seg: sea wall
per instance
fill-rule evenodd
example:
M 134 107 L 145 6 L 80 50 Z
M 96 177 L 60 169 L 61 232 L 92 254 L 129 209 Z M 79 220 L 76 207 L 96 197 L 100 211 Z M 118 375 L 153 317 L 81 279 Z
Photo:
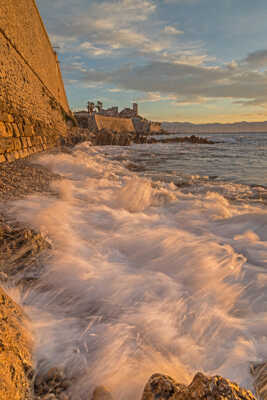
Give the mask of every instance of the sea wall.
M 162 126 L 161 128 L 161 123 L 155 122 L 151 122 L 149 128 L 149 133 L 157 133 L 161 132 Z
M 58 136 L 66 134 L 66 121 L 72 117 L 68 105 L 57 56 L 52 47 L 34 0 L 25 0 L 21 1 L 13 0 L 0 0 L 0 161 L 12 161 L 17 158 L 24 157 L 34 152 L 44 150 L 56 144 Z
M 135 132 L 135 129 L 131 118 L 118 118 L 101 115 L 96 114 L 94 117 L 95 121 L 95 125 L 98 131 L 105 129 L 109 131 L 115 131 L 120 133 L 129 132 Z
M 139 118 L 134 118 L 132 119 L 135 129 L 135 131 L 138 133 L 148 133 L 149 131 L 149 121 L 143 120 Z

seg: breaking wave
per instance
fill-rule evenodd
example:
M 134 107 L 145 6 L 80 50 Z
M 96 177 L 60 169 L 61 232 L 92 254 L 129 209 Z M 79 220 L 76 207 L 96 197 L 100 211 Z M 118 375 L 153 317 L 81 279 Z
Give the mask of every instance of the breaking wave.
M 54 248 L 44 260 L 44 271 L 40 274 L 39 283 L 21 294 L 20 302 L 30 316 L 36 336 L 36 359 L 42 362 L 42 368 L 61 366 L 67 369 L 69 375 L 78 378 L 73 391 L 82 398 L 100 384 L 107 386 L 118 399 L 139 399 L 145 383 L 152 373 L 159 372 L 168 374 L 178 381 L 188 383 L 195 372 L 200 370 L 210 374 L 220 374 L 238 382 L 246 387 L 250 387 L 249 362 L 266 360 L 267 356 L 267 290 L 267 213 L 261 204 L 231 202 L 220 193 L 213 190 L 184 192 L 172 182 L 158 182 L 138 176 L 124 167 L 121 162 L 108 159 L 103 152 L 84 143 L 75 147 L 70 154 L 42 154 L 38 162 L 61 174 L 64 179 L 53 184 L 58 196 L 33 195 L 12 205 L 12 213 L 48 236 Z

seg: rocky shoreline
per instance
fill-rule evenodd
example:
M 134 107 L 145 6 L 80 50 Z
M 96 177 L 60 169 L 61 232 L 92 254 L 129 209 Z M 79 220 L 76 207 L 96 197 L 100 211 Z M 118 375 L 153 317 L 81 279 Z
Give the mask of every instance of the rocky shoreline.
M 173 143 L 180 143 L 203 144 L 215 144 L 215 142 L 206 138 L 195 136 L 195 135 L 170 138 L 167 136 L 171 133 L 165 132 L 161 135 L 166 135 L 166 137 L 159 139 L 153 136 L 143 133 L 133 133 L 129 132 L 119 133 L 114 131 L 110 131 L 103 129 L 97 133 L 93 132 L 86 128 L 73 128 L 68 131 L 67 136 L 60 138 L 59 143 L 60 145 L 71 146 L 84 141 L 90 141 L 94 146 L 103 145 L 107 145 L 128 146 L 132 144 L 136 144 Z
M 215 142 L 211 140 L 193 135 L 189 136 L 191 137 L 178 137 L 172 138 L 158 139 L 152 138 L 148 140 L 148 143 L 183 143 L 202 144 L 215 144 Z
M 30 158 L 16 161 L 11 164 L 5 163 L 0 166 L 0 250 L 1 254 L 0 271 L 0 284 L 5 288 L 19 287 L 22 292 L 30 285 L 35 285 L 42 270 L 42 255 L 49 251 L 51 245 L 41 234 L 17 222 L 8 211 L 8 205 L 10 201 L 20 199 L 31 193 L 42 192 L 57 196 L 50 187 L 51 182 L 62 177 L 53 173 L 46 168 L 34 163 L 35 155 Z M 85 399 L 79 399 L 70 391 L 73 383 L 72 377 L 66 376 L 65 372 L 56 365 L 48 371 L 44 371 L 34 363 L 34 347 L 30 332 L 27 328 L 28 324 L 27 319 L 22 309 L 0 287 L 0 310 L 2 321 L 0 332 L 0 366 L 2 366 L 1 376 L 0 395 L 1 400 L 111 400 L 112 396 L 106 388 L 98 387 Z M 177 383 L 170 377 L 159 374 L 154 374 L 145 386 L 142 400 L 225 400 L 255 400 L 254 396 L 248 391 L 221 377 L 207 377 L 201 374 L 197 374 L 189 386 Z M 70 139 L 68 145 L 73 145 L 75 140 L 78 142 L 87 139 L 85 133 L 82 136 Z M 266 400 L 266 392 L 260 392 L 261 398 Z M 62 142 L 62 151 L 66 151 Z M 56 152 L 61 150 L 51 150 Z

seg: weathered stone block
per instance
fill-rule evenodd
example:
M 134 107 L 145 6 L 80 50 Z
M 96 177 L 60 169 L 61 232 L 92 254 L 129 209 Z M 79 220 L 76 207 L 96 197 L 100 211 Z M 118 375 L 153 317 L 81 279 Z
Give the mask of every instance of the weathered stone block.
M 6 112 L 0 112 L 0 121 L 11 123 L 14 122 L 14 119 L 12 115 Z
M 13 138 L 0 138 L 0 154 L 5 152 L 9 152 L 13 150 L 14 150 L 14 143 Z
M 24 126 L 22 122 L 21 121 L 17 123 L 18 131 L 19 129 L 20 136 L 24 136 Z
M 13 153 L 13 154 L 15 158 L 15 159 L 19 159 L 20 157 L 19 153 L 16 149 Z
M 32 142 L 30 137 L 28 137 L 26 138 L 28 143 L 28 147 L 31 147 L 32 146 Z
M 22 137 L 20 138 L 23 148 L 29 147 L 28 146 L 28 140 L 26 140 L 31 138 Z
M 34 129 L 32 125 L 25 125 L 24 128 L 24 136 L 31 136 L 35 135 Z
M 7 123 L 6 121 L 5 126 L 6 124 L 6 130 L 9 137 L 12 137 L 13 135 L 13 130 L 12 125 L 11 123 Z
M 16 160 L 16 158 L 13 152 L 9 152 L 11 153 L 6 153 L 6 158 L 8 162 L 12 162 Z
M 18 137 L 22 136 L 21 135 L 18 127 L 17 124 L 12 124 L 13 134 L 13 136 Z
M 0 163 L 6 162 L 6 158 L 4 154 L 0 154 Z
M 21 149 L 22 145 L 21 146 L 21 142 L 19 138 L 15 138 L 13 139 L 14 143 L 14 147 L 16 151 L 17 150 Z
M 0 138 L 1 136 L 4 137 L 11 137 L 13 136 L 13 132 L 8 129 L 7 124 L 1 121 L 0 122 Z
M 26 157 L 30 155 L 29 150 L 30 149 L 25 148 L 21 151 L 23 151 L 24 157 Z
M 45 133 L 44 132 L 44 128 L 43 127 L 39 125 L 40 126 L 35 126 L 35 131 L 37 135 L 44 135 Z

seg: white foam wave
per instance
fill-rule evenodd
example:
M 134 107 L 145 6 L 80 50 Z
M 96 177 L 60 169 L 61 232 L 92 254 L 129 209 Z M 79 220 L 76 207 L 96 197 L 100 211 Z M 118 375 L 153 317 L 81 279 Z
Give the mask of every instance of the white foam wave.
M 267 211 L 258 206 L 232 205 L 221 195 L 210 192 L 201 194 L 183 193 L 173 184 L 154 183 L 137 177 L 117 162 L 110 162 L 100 151 L 83 144 L 76 147 L 72 154 L 42 155 L 39 162 L 50 167 L 66 179 L 53 185 L 59 194 L 58 198 L 35 195 L 14 204 L 12 212 L 49 235 L 53 245 L 52 257 L 47 262 L 39 286 L 29 290 L 21 300 L 31 317 L 37 340 L 37 359 L 47 359 L 47 366 L 64 365 L 70 374 L 78 377 L 75 393 L 85 397 L 97 384 L 106 384 L 112 391 L 116 399 L 138 399 L 149 376 L 155 372 L 167 373 L 181 382 L 189 382 L 194 372 L 201 370 L 210 374 L 220 373 L 246 386 L 251 385 L 248 371 L 249 361 L 267 359 L 266 332 L 267 316 L 266 309 Z

